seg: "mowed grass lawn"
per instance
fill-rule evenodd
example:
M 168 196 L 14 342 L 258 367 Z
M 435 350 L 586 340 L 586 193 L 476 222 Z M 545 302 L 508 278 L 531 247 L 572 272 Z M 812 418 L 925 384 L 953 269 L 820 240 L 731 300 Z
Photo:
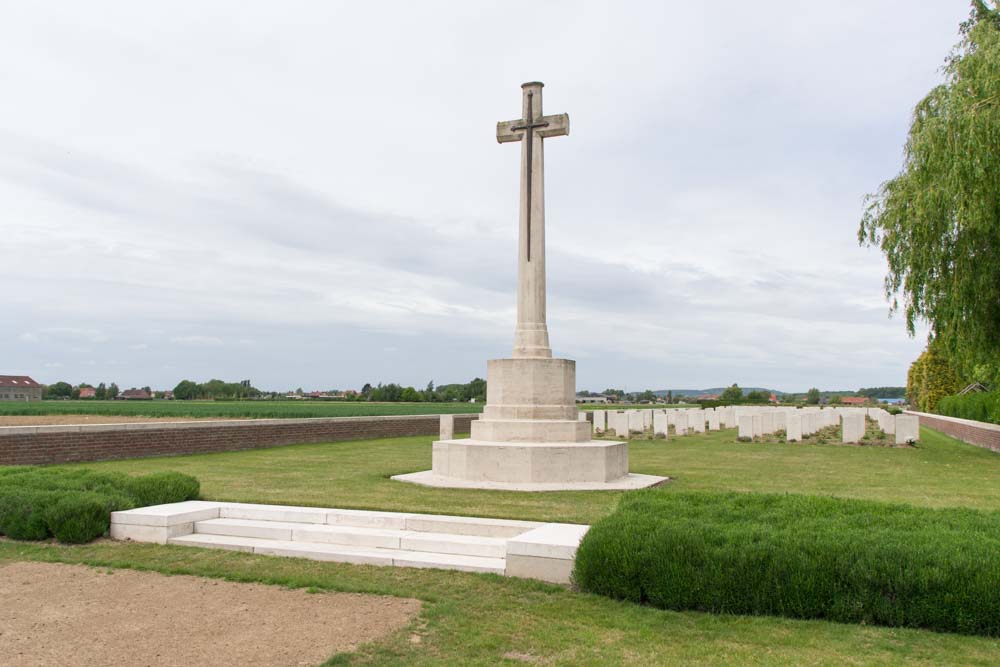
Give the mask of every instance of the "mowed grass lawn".
M 554 665 L 675 664 L 1000 664 L 1000 640 L 908 630 L 762 617 L 740 617 L 663 611 L 614 601 L 540 583 L 493 576 L 401 568 L 380 568 L 164 546 L 103 542 L 77 547 L 0 541 L 0 560 L 37 559 L 156 570 L 326 590 L 370 592 L 423 599 L 425 608 L 414 627 L 351 655 L 332 658 L 334 664 L 533 664 Z M 697 490 L 808 493 L 872 499 L 934 507 L 963 506 L 1000 511 L 1000 456 L 924 429 L 918 448 L 736 444 L 734 430 L 663 441 L 632 441 L 632 471 L 669 475 L 674 481 L 661 488 L 662 493 Z M 201 478 L 203 496 L 209 499 L 464 514 L 590 523 L 613 509 L 620 493 L 554 493 L 534 494 L 428 489 L 389 481 L 389 475 L 430 467 L 430 437 L 281 447 L 268 450 L 88 464 L 93 468 L 139 473 L 166 470 L 187 472 Z

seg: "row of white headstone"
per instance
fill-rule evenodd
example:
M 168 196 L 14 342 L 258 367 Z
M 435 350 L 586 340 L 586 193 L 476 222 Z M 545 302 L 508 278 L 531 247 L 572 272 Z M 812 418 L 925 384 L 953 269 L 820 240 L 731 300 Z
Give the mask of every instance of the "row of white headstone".
M 916 442 L 919 437 L 919 418 L 915 415 L 893 415 L 881 408 L 829 408 L 810 407 L 802 408 L 759 406 L 727 406 L 707 409 L 636 409 L 620 411 L 596 410 L 592 412 L 593 432 L 598 435 L 614 433 L 618 437 L 625 437 L 629 434 L 651 431 L 654 437 L 668 437 L 670 425 L 677 436 L 736 427 L 739 439 L 751 439 L 784 430 L 788 441 L 797 441 L 826 427 L 840 425 L 843 443 L 859 443 L 866 433 L 866 418 L 874 420 L 886 435 L 895 435 L 896 445 Z M 588 420 L 588 414 L 581 411 L 580 420 Z

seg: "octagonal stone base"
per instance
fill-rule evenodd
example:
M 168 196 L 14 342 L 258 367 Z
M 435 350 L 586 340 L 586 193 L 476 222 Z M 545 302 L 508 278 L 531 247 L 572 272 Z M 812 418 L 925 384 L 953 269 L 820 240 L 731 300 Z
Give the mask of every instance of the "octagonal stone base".
M 437 487 L 521 490 L 609 490 L 642 488 L 664 482 L 666 477 L 628 474 L 628 445 L 624 442 L 591 441 L 580 443 L 563 443 L 529 442 L 501 443 L 465 439 L 437 441 L 433 445 L 433 470 L 394 476 L 396 480 Z

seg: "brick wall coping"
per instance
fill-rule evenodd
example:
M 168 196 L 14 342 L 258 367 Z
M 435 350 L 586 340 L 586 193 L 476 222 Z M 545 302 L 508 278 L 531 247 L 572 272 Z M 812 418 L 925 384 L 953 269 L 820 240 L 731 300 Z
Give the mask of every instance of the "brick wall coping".
M 425 418 L 438 420 L 442 414 L 415 414 L 413 415 L 391 415 L 369 416 L 302 418 L 243 419 L 186 421 L 137 422 L 120 424 L 41 425 L 33 426 L 0 426 L 0 437 L 18 435 L 103 432 L 213 428 L 229 428 L 250 426 L 287 425 L 317 425 L 327 423 L 343 423 L 381 421 L 386 422 Z M 449 413 L 458 418 L 467 417 L 474 419 L 479 418 L 479 413 Z
M 905 414 L 913 415 L 926 418 L 940 420 L 979 429 L 996 432 L 1000 433 L 1000 425 L 990 423 L 930 413 L 906 410 Z

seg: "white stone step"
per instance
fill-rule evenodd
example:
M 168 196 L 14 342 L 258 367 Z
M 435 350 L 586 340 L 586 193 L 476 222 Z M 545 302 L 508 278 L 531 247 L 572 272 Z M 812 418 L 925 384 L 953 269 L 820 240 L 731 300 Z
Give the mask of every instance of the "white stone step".
M 458 534 L 486 537 L 506 538 L 513 537 L 543 525 L 542 523 L 530 521 L 377 511 L 285 506 L 222 502 L 214 504 L 218 509 L 218 518 L 305 523 Z
M 505 560 L 501 558 L 491 558 L 463 555 L 424 552 L 308 542 L 198 533 L 168 539 L 169 544 L 233 550 L 260 554 L 359 564 L 447 569 L 474 572 L 505 573 Z
M 471 535 L 376 528 L 291 522 L 239 519 L 211 519 L 194 522 L 194 533 L 228 536 L 366 547 L 494 558 L 504 558 L 506 554 L 506 539 Z

